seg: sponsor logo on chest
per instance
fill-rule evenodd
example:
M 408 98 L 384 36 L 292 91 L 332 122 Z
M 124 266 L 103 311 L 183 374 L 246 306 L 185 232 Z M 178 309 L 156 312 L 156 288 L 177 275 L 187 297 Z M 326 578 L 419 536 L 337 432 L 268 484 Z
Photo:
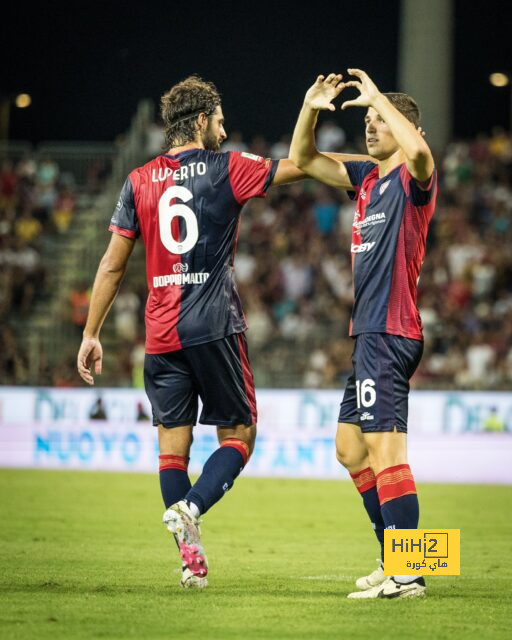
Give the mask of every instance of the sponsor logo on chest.
M 359 215 L 356 211 L 356 216 L 354 217 L 354 221 L 353 226 L 358 229 L 385 223 L 386 221 L 386 212 L 379 212 L 374 214 L 370 214 L 362 220 L 359 220 Z
M 351 247 L 351 253 L 360 253 L 367 252 L 371 251 L 374 246 L 375 246 L 376 242 L 368 242 L 364 243 L 358 244 L 352 242 Z
M 188 265 L 179 265 L 177 264 L 173 266 L 174 274 L 167 274 L 153 277 L 153 287 L 156 288 L 179 285 L 177 286 L 188 285 L 204 285 L 206 282 L 211 274 L 203 272 L 195 273 L 187 273 L 188 269 Z

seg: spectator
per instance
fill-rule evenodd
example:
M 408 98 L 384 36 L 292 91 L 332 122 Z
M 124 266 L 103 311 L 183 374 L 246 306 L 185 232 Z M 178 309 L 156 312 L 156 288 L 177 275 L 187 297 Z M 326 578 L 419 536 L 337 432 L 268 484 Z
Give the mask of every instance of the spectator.
M 55 206 L 52 212 L 52 221 L 55 228 L 58 233 L 63 234 L 67 232 L 74 214 L 76 203 L 75 197 L 72 191 L 69 187 L 64 187 L 59 194 Z
M 316 190 L 315 204 L 313 206 L 317 232 L 326 235 L 333 233 L 337 223 L 339 206 L 333 196 L 331 189 L 325 185 L 318 183 Z
M 0 210 L 10 209 L 15 205 L 16 199 L 17 182 L 18 180 L 16 172 L 15 172 L 13 163 L 9 160 L 4 160 L 1 166 L 0 173 Z
M 222 151 L 225 152 L 231 151 L 246 152 L 248 151 L 248 147 L 243 140 L 241 132 L 236 130 L 231 132 L 229 136 L 222 146 Z
M 319 150 L 323 151 L 338 152 L 342 151 L 346 140 L 346 135 L 344 130 L 332 120 L 325 120 L 318 129 L 317 134 L 317 145 Z
M 154 123 L 150 123 L 147 128 L 145 134 L 146 138 L 145 143 L 145 147 L 146 155 L 148 159 L 152 158 L 163 153 L 165 137 L 163 128 L 161 124 L 156 122 Z
M 275 143 L 271 147 L 270 152 L 270 156 L 275 159 L 281 159 L 289 157 L 289 150 L 291 142 L 291 138 L 290 134 L 285 134 Z
M 31 209 L 27 208 L 22 211 L 20 218 L 15 222 L 15 232 L 17 237 L 25 243 L 30 243 L 37 239 L 42 232 L 43 228 L 39 220 L 34 217 Z
M 137 404 L 137 412 L 136 421 L 139 422 L 144 421 L 148 421 L 151 419 L 150 418 L 145 411 L 142 402 L 139 401 Z
M 70 293 L 69 297 L 71 313 L 71 321 L 77 330 L 81 338 L 87 319 L 90 295 L 87 282 L 83 281 L 76 284 L 75 288 Z
M 37 180 L 38 184 L 44 187 L 51 186 L 55 186 L 59 175 L 59 170 L 58 166 L 54 161 L 49 158 L 44 158 L 39 164 L 37 168 Z
M 132 379 L 132 386 L 135 388 L 144 389 L 144 370 L 145 350 L 144 339 L 140 336 L 139 339 L 135 344 L 131 352 L 130 356 Z
M 138 311 L 141 303 L 139 298 L 135 292 L 128 288 L 124 288 L 119 293 L 114 303 L 115 319 L 115 325 L 118 336 L 128 342 L 133 342 L 137 336 L 138 324 Z
M 89 418 L 92 420 L 106 420 L 107 416 L 105 408 L 101 396 L 98 396 L 89 414 Z

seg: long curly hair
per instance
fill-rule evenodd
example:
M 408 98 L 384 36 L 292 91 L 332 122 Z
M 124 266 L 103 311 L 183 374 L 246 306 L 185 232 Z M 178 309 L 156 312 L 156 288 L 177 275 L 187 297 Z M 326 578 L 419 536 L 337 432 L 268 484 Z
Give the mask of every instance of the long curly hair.
M 166 148 L 184 145 L 194 140 L 196 135 L 196 117 L 203 112 L 210 117 L 221 103 L 220 95 L 213 83 L 205 81 L 196 75 L 192 75 L 176 84 L 160 98 L 161 115 L 164 126 Z

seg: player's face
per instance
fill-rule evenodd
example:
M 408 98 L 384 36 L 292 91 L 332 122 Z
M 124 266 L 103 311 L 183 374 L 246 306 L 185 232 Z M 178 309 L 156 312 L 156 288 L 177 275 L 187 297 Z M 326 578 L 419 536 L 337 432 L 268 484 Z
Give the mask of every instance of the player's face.
M 368 154 L 378 160 L 383 160 L 389 157 L 399 149 L 398 145 L 388 126 L 376 110 L 369 106 L 365 119 L 365 135 Z
M 217 106 L 212 116 L 208 119 L 208 123 L 206 128 L 202 135 L 202 140 L 205 150 L 219 151 L 222 143 L 227 137 L 224 127 L 224 118 L 221 106 Z

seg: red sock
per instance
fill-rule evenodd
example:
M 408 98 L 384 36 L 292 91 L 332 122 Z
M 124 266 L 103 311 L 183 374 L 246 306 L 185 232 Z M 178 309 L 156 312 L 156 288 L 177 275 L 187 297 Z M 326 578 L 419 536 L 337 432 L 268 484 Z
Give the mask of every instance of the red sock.
M 189 458 L 168 454 L 161 454 L 159 457 L 159 468 L 160 484 L 162 496 L 166 508 L 184 498 L 192 485 L 188 476 L 188 466 Z
M 383 520 L 386 528 L 407 529 L 417 529 L 419 519 L 419 506 L 414 479 L 408 463 L 386 468 L 377 475 L 377 487 Z

